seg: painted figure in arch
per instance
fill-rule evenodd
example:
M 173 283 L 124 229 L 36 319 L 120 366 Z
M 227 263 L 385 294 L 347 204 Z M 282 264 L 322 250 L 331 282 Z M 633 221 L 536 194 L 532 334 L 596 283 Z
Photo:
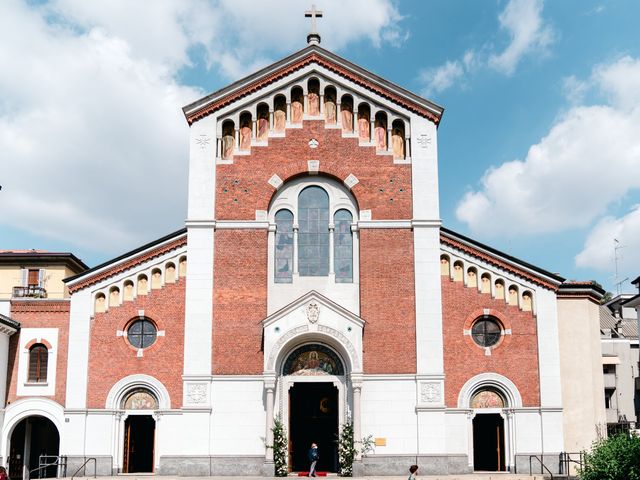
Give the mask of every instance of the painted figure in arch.
M 400 159 L 405 157 L 405 151 L 404 136 L 402 131 L 399 127 L 395 127 L 392 132 L 392 139 L 393 157 L 396 158 L 400 158 Z
M 292 101 L 291 105 L 291 109 L 292 123 L 298 124 L 302 122 L 303 114 L 303 105 L 301 96 L 296 96 Z
M 258 113 L 257 130 L 257 139 L 261 141 L 267 140 L 268 136 L 269 125 L 269 121 L 268 117 L 269 113 L 266 109 Z
M 318 93 L 314 91 L 310 91 L 308 94 L 308 113 L 312 116 L 316 116 L 320 115 L 320 101 Z
M 359 113 L 358 118 L 358 125 L 359 139 L 363 141 L 370 141 L 370 122 L 368 117 L 363 113 Z
M 386 126 L 381 119 L 376 119 L 375 124 L 375 132 L 374 130 L 375 136 L 376 148 L 379 150 L 386 150 L 387 148 L 386 136 L 387 134 L 386 130 Z
M 222 139 L 221 146 L 222 152 L 220 152 L 220 155 L 223 159 L 228 160 L 233 157 L 233 148 L 235 147 L 236 139 L 233 135 L 233 123 L 228 123 L 222 127 Z
M 332 124 L 336 124 L 337 118 L 336 101 L 333 93 L 325 94 L 325 102 L 324 106 L 325 114 L 325 119 L 327 123 Z
M 341 109 L 341 113 L 342 131 L 348 133 L 353 132 L 353 114 L 351 105 L 345 105 L 343 102 Z
M 274 112 L 274 130 L 277 132 L 282 132 L 285 130 L 286 120 L 286 112 L 282 109 L 276 109 Z
M 251 144 L 252 130 L 251 125 L 251 121 L 250 116 L 241 120 L 240 137 L 240 150 L 250 150 Z

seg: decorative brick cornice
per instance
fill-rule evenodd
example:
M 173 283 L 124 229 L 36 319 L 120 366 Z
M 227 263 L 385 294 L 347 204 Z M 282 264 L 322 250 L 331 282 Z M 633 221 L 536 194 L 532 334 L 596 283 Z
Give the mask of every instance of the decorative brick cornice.
M 187 115 L 187 120 L 190 125 L 194 122 L 272 83 L 310 64 L 315 63 L 345 78 L 402 106 L 407 109 L 432 121 L 437 125 L 440 121 L 440 117 L 426 108 L 361 76 L 348 69 L 329 60 L 316 52 L 310 52 L 308 55 L 263 77 L 249 83 L 245 86 Z
M 441 232 L 440 237 L 441 243 L 445 244 L 461 251 L 476 258 L 480 259 L 490 264 L 503 269 L 528 280 L 536 284 L 557 292 L 558 286 L 546 280 L 540 276 L 537 276 L 523 269 L 518 268 L 512 264 L 502 260 L 498 257 L 494 256 L 447 236 Z
M 147 261 L 184 246 L 187 244 L 187 236 L 181 236 L 181 237 L 158 247 L 137 255 L 127 260 L 89 276 L 78 283 L 69 286 L 69 291 L 73 293 L 132 268 L 141 264 Z
M 68 313 L 70 310 L 70 303 L 69 299 L 62 299 L 58 300 L 11 300 L 11 314 L 20 313 L 38 313 L 55 312 Z

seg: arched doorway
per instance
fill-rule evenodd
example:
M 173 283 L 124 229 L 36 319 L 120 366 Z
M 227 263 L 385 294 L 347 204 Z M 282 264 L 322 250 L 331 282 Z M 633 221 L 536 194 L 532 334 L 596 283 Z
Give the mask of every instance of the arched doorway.
M 505 471 L 505 437 L 504 420 L 500 412 L 505 406 L 505 400 L 497 391 L 487 388 L 477 390 L 472 397 L 470 406 L 474 409 L 475 413 L 473 420 L 473 443 L 474 471 Z
M 151 412 L 158 409 L 158 400 L 148 389 L 138 388 L 128 393 L 123 400 L 122 407 L 128 414 L 124 424 L 123 469 L 123 473 L 150 473 L 154 471 L 155 446 L 155 420 Z
M 289 465 L 292 471 L 309 471 L 308 451 L 312 443 L 317 443 L 320 456 L 317 466 L 317 471 L 338 472 L 337 438 L 341 414 L 341 399 L 340 390 L 336 384 L 340 385 L 345 374 L 344 365 L 338 354 L 325 345 L 315 343 L 300 346 L 291 352 L 284 363 L 282 373 L 288 385 L 289 439 Z
M 25 418 L 18 423 L 14 428 L 10 438 L 8 466 L 10 479 L 18 479 L 29 478 L 29 472 L 33 472 L 30 478 L 49 478 L 57 476 L 57 466 L 48 467 L 38 471 L 40 463 L 54 463 L 59 454 L 60 436 L 58 430 L 52 421 L 45 417 L 36 415 Z

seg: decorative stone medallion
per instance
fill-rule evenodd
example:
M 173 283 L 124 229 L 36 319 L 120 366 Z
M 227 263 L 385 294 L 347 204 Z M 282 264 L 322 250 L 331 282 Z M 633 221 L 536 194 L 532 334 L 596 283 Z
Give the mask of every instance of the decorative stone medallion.
M 276 174 L 273 174 L 271 178 L 268 181 L 269 185 L 270 185 L 276 189 L 279 189 L 281 185 L 282 187 L 283 182 L 281 178 Z
M 313 138 L 309 140 L 308 144 L 310 148 L 314 149 L 318 147 L 319 145 L 319 143 L 317 139 Z
M 203 150 L 210 144 L 211 138 L 204 134 L 202 134 L 195 138 L 195 143 Z
M 350 189 L 352 189 L 355 185 L 359 183 L 359 181 L 355 175 L 351 174 L 350 174 L 344 179 L 344 184 Z
M 425 382 L 421 383 L 420 394 L 420 398 L 422 403 L 441 403 L 441 384 L 437 382 Z
M 422 134 L 418 136 L 417 141 L 418 145 L 423 149 L 427 149 L 430 146 L 431 142 L 431 137 L 426 134 Z
M 314 324 L 318 321 L 320 312 L 319 311 L 319 306 L 317 302 L 311 302 L 307 305 L 306 310 L 306 314 L 308 319 L 310 323 Z
M 190 404 L 202 404 L 206 402 L 207 396 L 207 388 L 206 384 L 198 383 L 192 383 L 188 384 L 187 391 L 187 399 Z

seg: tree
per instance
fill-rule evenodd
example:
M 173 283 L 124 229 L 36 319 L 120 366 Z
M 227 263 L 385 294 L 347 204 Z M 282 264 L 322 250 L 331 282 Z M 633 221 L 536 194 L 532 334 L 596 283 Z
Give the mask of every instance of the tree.
M 640 437 L 634 434 L 621 433 L 605 439 L 600 439 L 593 443 L 592 452 L 585 454 L 584 465 L 579 471 L 580 480 L 640 480 Z

